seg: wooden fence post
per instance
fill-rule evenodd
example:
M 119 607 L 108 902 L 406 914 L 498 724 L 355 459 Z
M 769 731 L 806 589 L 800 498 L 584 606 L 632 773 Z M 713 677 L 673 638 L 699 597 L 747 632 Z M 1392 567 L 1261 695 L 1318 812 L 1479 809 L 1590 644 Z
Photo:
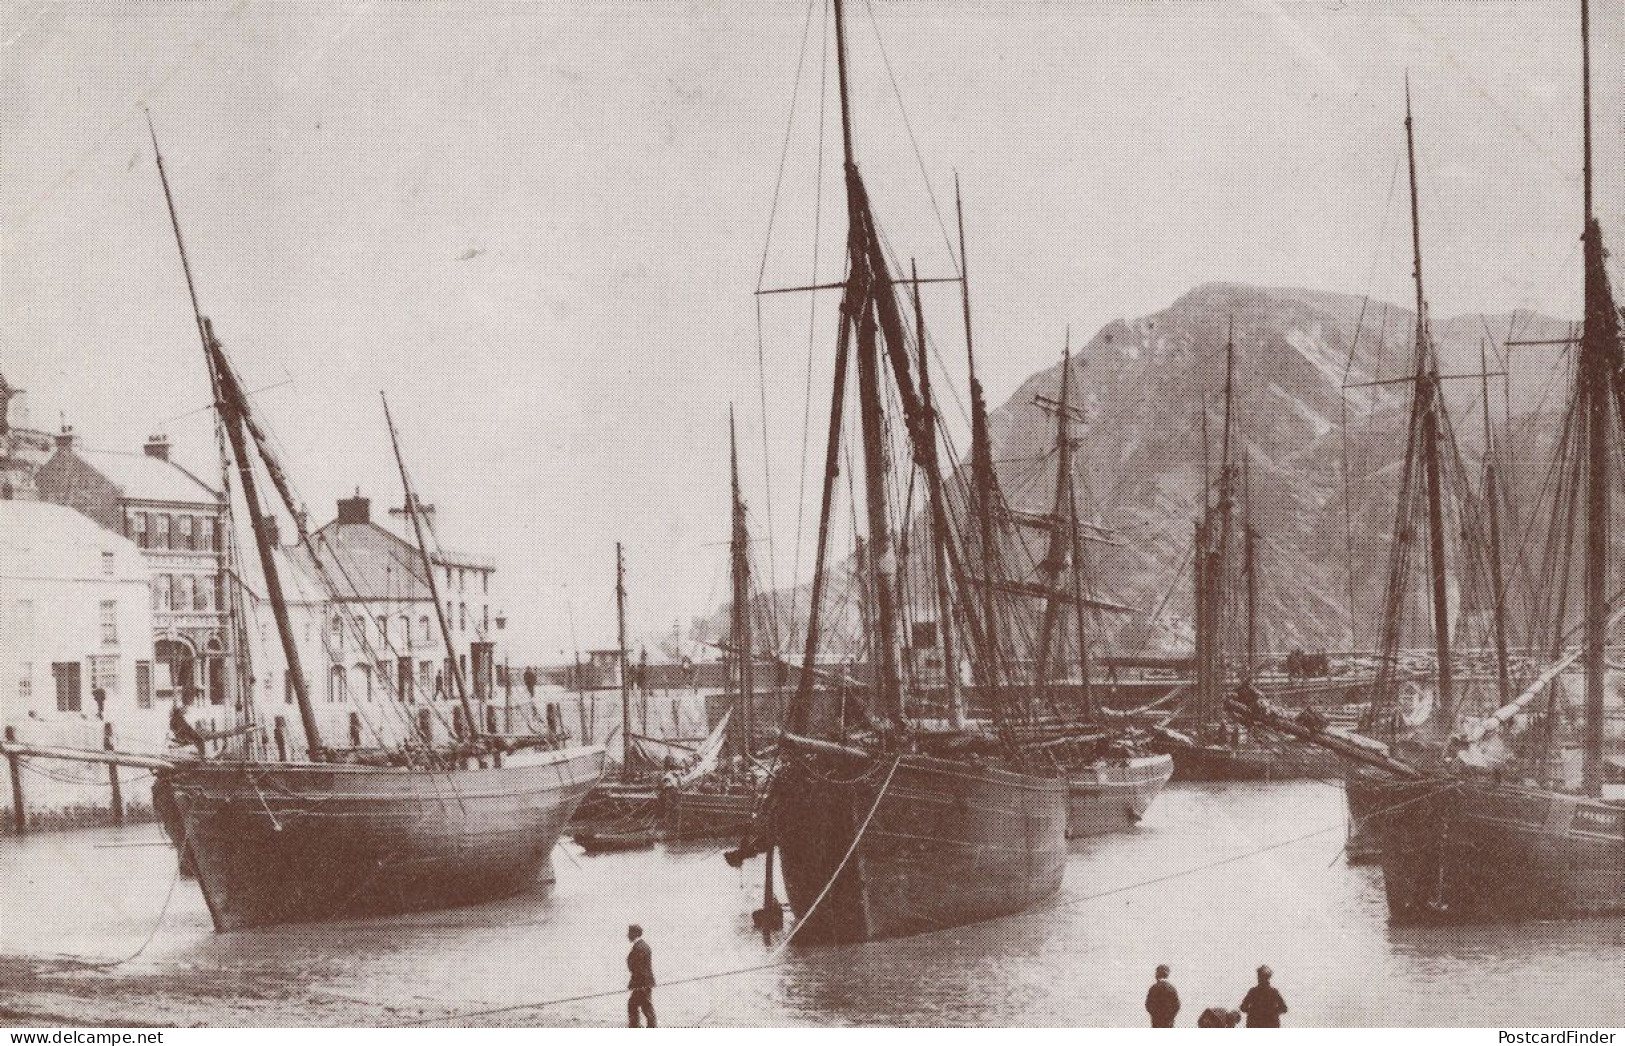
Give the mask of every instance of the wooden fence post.
M 111 792 L 111 807 L 114 826 L 122 826 L 125 821 L 118 763 L 109 763 L 107 768 Z M 109 752 L 114 751 L 113 723 L 104 723 L 104 749 Z
M 9 751 L 6 756 L 9 767 L 13 810 L 14 829 L 17 836 L 24 836 L 27 831 L 27 819 L 21 775 L 20 756 Z M 4 730 L 4 739 L 9 742 L 16 742 L 15 727 L 7 726 Z

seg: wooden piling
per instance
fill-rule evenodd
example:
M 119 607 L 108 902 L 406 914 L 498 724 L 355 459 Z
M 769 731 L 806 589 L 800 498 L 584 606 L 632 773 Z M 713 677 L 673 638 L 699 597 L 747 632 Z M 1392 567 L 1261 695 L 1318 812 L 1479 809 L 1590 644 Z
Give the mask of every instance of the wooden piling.
M 6 755 L 9 768 L 12 800 L 14 829 L 16 835 L 23 836 L 27 831 L 27 819 L 21 775 L 20 756 L 9 751 Z M 14 727 L 7 726 L 4 730 L 5 741 L 15 742 L 16 736 Z
M 111 805 L 112 821 L 115 826 L 122 826 L 125 822 L 125 817 L 118 763 L 110 762 L 107 767 L 111 793 Z M 104 749 L 109 752 L 115 751 L 112 723 L 104 723 Z

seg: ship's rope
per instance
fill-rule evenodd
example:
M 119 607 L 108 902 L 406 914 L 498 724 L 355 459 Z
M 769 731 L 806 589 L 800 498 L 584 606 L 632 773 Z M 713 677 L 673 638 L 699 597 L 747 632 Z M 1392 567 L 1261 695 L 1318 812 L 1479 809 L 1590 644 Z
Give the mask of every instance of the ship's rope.
M 802 928 L 808 924 L 839 878 L 865 836 L 890 786 L 901 761 L 901 755 L 894 758 L 885 778 L 877 792 L 875 799 L 847 851 L 805 915 L 798 919 L 791 931 L 770 956 L 770 962 L 780 957 Z
M 1010 917 L 1074 907 L 1097 900 L 1168 882 L 1285 848 L 1345 828 L 1345 823 L 1340 822 L 1241 853 L 1145 880 L 1137 881 L 1095 893 L 1032 907 Z M 623 986 L 610 989 L 558 998 L 469 1011 L 454 1011 L 433 1017 L 415 1019 L 385 1026 L 403 1027 L 420 1026 L 444 1022 L 462 1023 L 473 1018 L 487 1017 L 619 996 L 627 991 Z M 789 942 L 788 938 L 766 961 L 732 969 L 693 975 L 665 982 L 662 987 L 674 987 L 754 973 L 785 964 L 783 945 Z M 915 937 L 945 932 L 966 932 L 964 925 L 923 932 Z M 1003 921 L 997 918 L 981 925 Z M 806 922 L 804 918 L 797 923 L 798 927 Z

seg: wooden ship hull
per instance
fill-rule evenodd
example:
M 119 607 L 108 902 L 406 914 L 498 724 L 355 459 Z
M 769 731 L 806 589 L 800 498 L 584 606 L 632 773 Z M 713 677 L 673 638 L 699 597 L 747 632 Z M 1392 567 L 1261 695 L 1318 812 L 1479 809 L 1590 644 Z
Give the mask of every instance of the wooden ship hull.
M 1068 838 L 1079 838 L 1125 830 L 1134 826 L 1141 820 L 1174 771 L 1174 760 L 1166 754 L 1154 754 L 1117 760 L 1101 760 L 1067 772 L 1068 812 L 1066 834 Z
M 683 789 L 678 792 L 667 813 L 667 835 L 675 839 L 690 839 L 736 837 L 750 829 L 758 804 L 758 793 L 753 790 L 713 792 L 696 789 Z
M 1267 744 L 1245 736 L 1235 743 L 1205 743 L 1186 736 L 1172 736 L 1172 732 L 1162 732 L 1154 746 L 1174 759 L 1173 780 L 1183 782 L 1205 782 L 1280 781 L 1337 777 L 1341 772 L 1341 764 L 1337 758 L 1316 750 L 1295 745 Z
M 1396 923 L 1503 921 L 1596 917 L 1625 913 L 1625 803 L 1569 793 L 1457 779 L 1400 780 L 1357 771 L 1348 777 L 1349 809 L 1363 811 L 1379 846 L 1390 919 Z
M 782 746 L 785 757 L 774 780 L 774 834 L 790 904 L 798 919 L 797 943 L 849 943 L 932 931 L 1022 912 L 1055 894 L 1061 885 L 1066 855 L 1067 795 L 1064 779 L 1037 777 L 921 755 L 902 755 L 893 770 L 891 760 L 853 748 L 785 736 Z
M 536 882 L 575 807 L 601 775 L 604 756 L 601 748 L 577 748 L 560 751 L 520 753 L 501 768 L 432 771 L 345 764 L 214 762 L 158 771 L 154 804 L 168 812 L 163 822 L 184 861 L 195 873 L 217 931 L 460 906 L 519 892 Z

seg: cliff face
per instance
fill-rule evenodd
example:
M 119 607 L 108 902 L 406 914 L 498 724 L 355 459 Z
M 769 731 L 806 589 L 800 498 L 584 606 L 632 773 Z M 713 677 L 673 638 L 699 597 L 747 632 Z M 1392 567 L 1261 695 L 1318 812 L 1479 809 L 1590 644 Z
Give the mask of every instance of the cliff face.
M 1226 336 L 1234 323 L 1236 399 L 1231 440 L 1248 456 L 1253 525 L 1259 532 L 1260 643 L 1270 650 L 1339 648 L 1374 645 L 1399 480 L 1409 386 L 1400 382 L 1343 391 L 1345 386 L 1403 377 L 1411 371 L 1414 313 L 1393 305 L 1325 292 L 1213 284 L 1198 287 L 1155 315 L 1108 324 L 1072 356 L 1072 402 L 1083 410 L 1077 468 L 1084 516 L 1117 532 L 1125 547 L 1095 549 L 1090 559 L 1098 594 L 1145 611 L 1139 619 L 1119 623 L 1113 644 L 1118 650 L 1175 651 L 1191 643 L 1189 556 L 1204 480 L 1204 457 L 1217 463 L 1221 439 Z M 1059 397 L 1060 361 L 1030 377 L 990 418 L 994 459 L 1007 500 L 1015 509 L 1046 512 L 1053 492 L 1055 421 L 1034 400 Z M 1532 497 L 1549 450 L 1548 423 L 1527 418 L 1560 409 L 1564 394 L 1562 348 L 1515 349 L 1510 383 L 1491 380 L 1492 419 L 1499 425 L 1509 409 L 1516 430 L 1531 433 L 1513 448 L 1531 464 L 1512 479 Z M 1524 313 L 1432 320 L 1443 374 L 1478 374 L 1481 342 L 1567 337 L 1568 322 Z M 1481 426 L 1479 380 L 1450 380 L 1445 390 L 1468 472 L 1477 477 Z M 805 590 L 773 597 L 784 611 L 794 598 L 805 620 Z M 696 631 L 727 627 L 725 609 Z M 851 583 L 848 565 L 842 565 L 835 591 Z
M 1409 310 L 1349 295 L 1212 283 L 1195 289 L 1156 315 L 1107 325 L 1073 360 L 1073 380 L 1086 413 L 1078 467 L 1097 521 L 1117 530 L 1129 546 L 1094 556 L 1096 578 L 1114 599 L 1163 614 L 1126 629 L 1121 645 L 1173 650 L 1190 643 L 1189 555 L 1201 498 L 1204 456 L 1217 463 L 1222 436 L 1225 340 L 1234 322 L 1236 396 L 1232 440 L 1249 459 L 1253 525 L 1258 531 L 1260 643 L 1270 649 L 1369 647 L 1380 611 L 1404 442 L 1409 385 L 1400 383 L 1345 390 L 1345 386 L 1393 379 L 1410 373 L 1415 314 Z M 1477 374 L 1481 342 L 1566 337 L 1568 323 L 1530 314 L 1434 319 L 1431 325 L 1444 374 Z M 1061 364 L 1033 375 L 992 418 L 996 460 L 1028 458 L 1054 442 L 1054 422 L 1033 400 L 1059 393 Z M 1491 379 L 1491 418 L 1499 425 L 1508 406 L 1516 420 L 1542 409 L 1561 349 L 1515 349 L 1510 387 Z M 1446 395 L 1468 470 L 1476 475 L 1481 438 L 1480 381 L 1448 380 Z M 1039 509 L 1054 476 L 1028 483 L 1017 464 L 1000 472 L 1006 493 L 1017 507 Z M 1532 462 L 1545 443 L 1538 424 L 1524 450 Z M 1543 408 L 1562 404 L 1561 382 Z M 1204 400 L 1207 408 L 1206 445 L 1201 418 Z

